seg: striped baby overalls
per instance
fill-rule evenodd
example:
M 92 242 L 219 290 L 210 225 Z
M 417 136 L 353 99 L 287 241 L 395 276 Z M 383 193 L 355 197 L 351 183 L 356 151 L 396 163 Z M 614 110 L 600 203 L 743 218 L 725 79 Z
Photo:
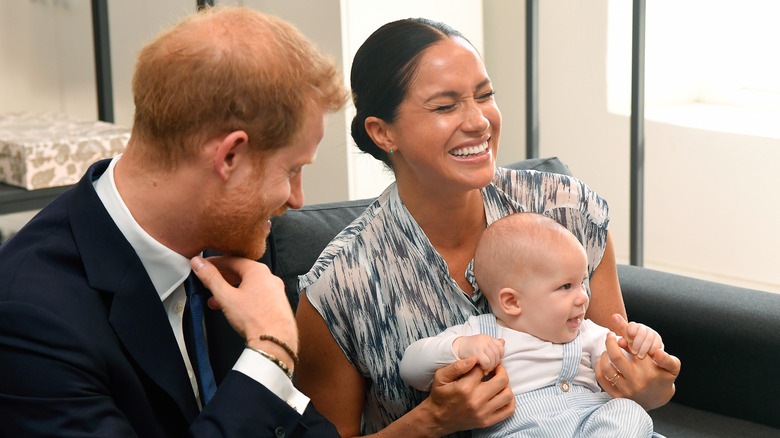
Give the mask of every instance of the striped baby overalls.
M 562 366 L 555 384 L 520 394 L 515 394 L 516 402 L 515 412 L 513 416 L 488 428 L 475 430 L 472 435 L 479 438 L 560 437 L 587 437 L 610 438 L 653 437 L 652 420 L 640 405 L 629 399 L 613 399 L 605 392 L 595 393 L 587 387 L 573 384 L 573 380 L 579 368 L 582 350 L 581 336 L 579 334 L 574 340 L 563 345 Z M 482 333 L 497 338 L 498 327 L 494 314 L 479 315 L 480 329 Z

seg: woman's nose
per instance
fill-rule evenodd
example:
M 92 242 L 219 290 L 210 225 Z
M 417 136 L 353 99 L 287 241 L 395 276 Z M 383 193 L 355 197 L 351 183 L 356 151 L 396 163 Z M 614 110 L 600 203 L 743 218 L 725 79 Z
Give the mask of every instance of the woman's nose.
M 485 116 L 482 110 L 477 103 L 472 101 L 466 110 L 466 115 L 463 126 L 466 131 L 483 132 L 489 128 L 490 124 L 489 120 Z

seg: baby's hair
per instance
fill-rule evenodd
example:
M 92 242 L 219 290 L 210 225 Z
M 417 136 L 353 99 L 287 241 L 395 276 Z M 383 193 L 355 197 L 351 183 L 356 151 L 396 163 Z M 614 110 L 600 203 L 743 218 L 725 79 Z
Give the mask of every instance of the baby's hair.
M 570 231 L 558 222 L 542 214 L 522 212 L 506 216 L 496 221 L 486 229 L 477 246 L 474 258 L 474 272 L 476 281 L 481 291 L 488 297 L 498 292 L 502 287 L 512 286 L 506 283 L 525 275 L 540 252 L 547 251 L 552 247 L 564 244 L 580 243 Z

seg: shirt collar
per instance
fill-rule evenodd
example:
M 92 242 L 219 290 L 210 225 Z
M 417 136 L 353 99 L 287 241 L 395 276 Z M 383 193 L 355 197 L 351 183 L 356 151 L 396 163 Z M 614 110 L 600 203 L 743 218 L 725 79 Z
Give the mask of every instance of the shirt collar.
M 190 274 L 191 268 L 188 259 L 167 247 L 150 236 L 135 220 L 122 199 L 116 187 L 113 173 L 116 164 L 121 156 L 114 157 L 105 172 L 93 184 L 100 200 L 119 229 L 138 255 L 161 300 L 165 300 L 184 280 Z

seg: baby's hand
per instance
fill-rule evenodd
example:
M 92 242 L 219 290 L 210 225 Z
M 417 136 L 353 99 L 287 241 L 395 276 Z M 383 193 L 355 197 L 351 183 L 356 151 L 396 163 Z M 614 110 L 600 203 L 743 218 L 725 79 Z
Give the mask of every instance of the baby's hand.
M 620 346 L 635 355 L 641 360 L 647 355 L 653 356 L 655 352 L 663 348 L 663 344 L 660 336 L 656 331 L 645 325 L 640 323 L 632 322 L 626 324 L 625 319 L 620 317 L 619 325 L 625 325 L 625 336 L 618 342 Z M 614 321 L 618 322 L 617 317 Z M 614 315 L 615 318 L 620 315 Z
M 483 334 L 467 336 L 457 337 L 453 343 L 453 349 L 456 355 L 461 359 L 465 359 L 473 356 L 477 358 L 477 362 L 486 374 L 492 371 L 501 361 L 504 351 L 504 340 L 491 337 Z

